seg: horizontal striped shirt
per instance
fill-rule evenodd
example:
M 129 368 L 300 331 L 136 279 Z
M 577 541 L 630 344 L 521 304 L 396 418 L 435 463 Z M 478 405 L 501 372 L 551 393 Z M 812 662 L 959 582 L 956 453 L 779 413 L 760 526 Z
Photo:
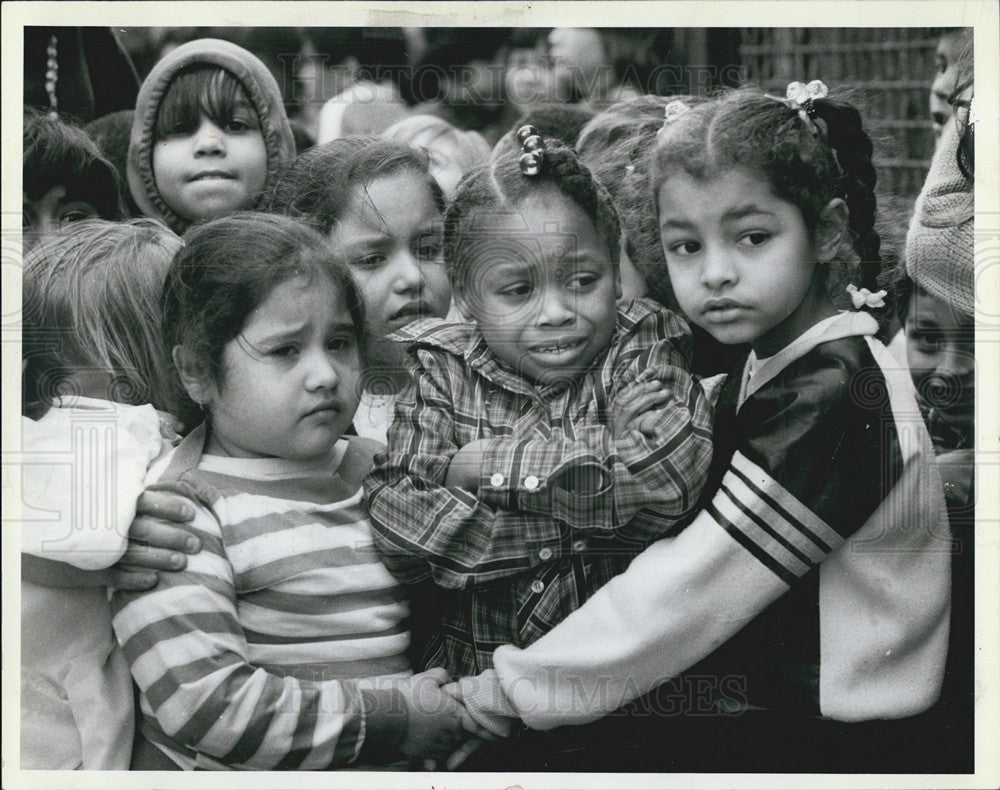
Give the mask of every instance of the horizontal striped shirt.
M 366 737 L 378 738 L 365 691 L 367 679 L 409 674 L 405 593 L 375 555 L 360 479 L 369 470 L 376 443 L 356 437 L 337 443 L 330 456 L 318 463 L 273 459 L 248 459 L 203 455 L 204 429 L 197 429 L 151 472 L 156 489 L 180 493 L 192 501 L 197 517 L 186 527 L 202 541 L 202 552 L 189 557 L 186 571 L 162 574 L 158 586 L 145 592 L 116 592 L 113 602 L 115 629 L 141 693 L 141 706 L 147 735 L 182 766 L 264 769 L 322 769 L 355 761 Z M 379 726 L 405 726 L 405 719 L 378 716 Z
M 472 325 L 423 320 L 397 333 L 409 341 L 412 381 L 398 396 L 386 452 L 366 481 L 376 543 L 389 569 L 409 585 L 430 581 L 444 592 L 444 612 L 424 653 L 424 666 L 443 666 L 456 675 L 471 674 L 492 665 L 492 651 L 504 643 L 529 644 L 582 604 L 593 591 L 622 571 L 649 540 L 663 536 L 693 515 L 711 460 L 711 406 L 689 373 L 690 332 L 680 317 L 645 299 L 621 305 L 610 347 L 572 382 L 538 385 L 521 377 L 498 359 Z M 643 373 L 657 378 L 671 398 L 648 414 L 643 430 L 611 430 L 616 395 Z M 462 446 L 487 438 L 477 494 L 444 486 L 451 458 Z

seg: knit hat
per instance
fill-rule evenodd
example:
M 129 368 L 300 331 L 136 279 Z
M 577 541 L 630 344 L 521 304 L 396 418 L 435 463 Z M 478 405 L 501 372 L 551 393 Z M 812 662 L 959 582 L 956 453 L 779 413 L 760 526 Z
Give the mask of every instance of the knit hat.
M 156 186 L 152 165 L 153 134 L 160 105 L 170 85 L 179 72 L 193 66 L 217 66 L 229 72 L 239 81 L 258 115 L 267 154 L 267 173 L 263 193 L 265 194 L 277 178 L 280 168 L 295 157 L 294 138 L 284 110 L 283 101 L 277 82 L 261 61 L 249 51 L 227 41 L 206 38 L 193 41 L 176 48 L 156 63 L 139 91 L 131 133 L 127 171 L 128 183 L 135 202 L 145 215 L 162 220 L 180 235 L 191 222 L 174 212 L 163 200 Z
M 942 134 L 927 177 L 916 203 L 906 239 L 906 271 L 910 278 L 923 289 L 967 315 L 974 315 L 974 184 L 961 173 L 957 162 L 958 132 L 954 123 L 949 123 Z

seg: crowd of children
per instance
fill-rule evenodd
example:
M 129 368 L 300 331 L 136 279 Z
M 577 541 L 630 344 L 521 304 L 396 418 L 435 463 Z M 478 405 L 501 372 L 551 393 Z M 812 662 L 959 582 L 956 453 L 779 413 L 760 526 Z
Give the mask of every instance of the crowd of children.
M 526 94 L 556 91 L 560 104 L 524 105 L 513 127 L 456 128 L 468 114 L 469 84 L 441 86 L 452 116 L 405 103 L 390 79 L 359 77 L 360 55 L 315 76 L 310 136 L 291 125 L 274 68 L 235 43 L 207 38 L 180 44 L 150 67 L 133 109 L 86 131 L 42 111 L 25 112 L 22 445 L 36 459 L 23 476 L 22 579 L 21 768 L 403 770 L 432 762 L 478 770 L 970 771 L 972 766 L 974 352 L 972 79 L 968 36 L 951 43 L 947 110 L 931 99 L 941 139 L 911 221 L 904 262 L 882 260 L 872 147 L 862 112 L 820 81 L 792 84 L 781 98 L 748 86 L 709 96 L 645 96 L 633 77 L 663 42 L 643 40 L 644 60 L 619 32 L 563 29 L 548 34 L 551 68 L 526 60 L 517 79 Z M 461 58 L 462 41 L 425 42 Z M 905 363 L 887 348 L 894 334 L 905 343 Z M 942 747 L 914 758 L 914 738 Z M 127 156 L 111 151 L 129 124 Z M 302 43 L 315 59 L 323 39 Z

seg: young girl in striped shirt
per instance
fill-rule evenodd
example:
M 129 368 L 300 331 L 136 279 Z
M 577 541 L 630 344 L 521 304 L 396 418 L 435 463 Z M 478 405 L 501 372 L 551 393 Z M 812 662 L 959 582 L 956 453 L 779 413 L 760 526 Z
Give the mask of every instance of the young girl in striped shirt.
M 114 627 L 140 691 L 145 742 L 133 767 L 317 769 L 390 761 L 403 753 L 431 755 L 449 745 L 457 727 L 457 705 L 442 694 L 443 670 L 411 675 L 405 594 L 373 552 L 367 511 L 360 484 L 379 445 L 358 437 L 343 437 L 357 405 L 365 343 L 363 312 L 356 287 L 323 238 L 296 220 L 249 212 L 215 220 L 190 230 L 170 269 L 163 297 L 165 339 L 184 392 L 182 418 L 199 425 L 149 473 L 151 487 L 186 496 L 196 515 L 185 527 L 201 541 L 202 551 L 189 559 L 186 570 L 163 575 L 154 590 L 115 593 Z

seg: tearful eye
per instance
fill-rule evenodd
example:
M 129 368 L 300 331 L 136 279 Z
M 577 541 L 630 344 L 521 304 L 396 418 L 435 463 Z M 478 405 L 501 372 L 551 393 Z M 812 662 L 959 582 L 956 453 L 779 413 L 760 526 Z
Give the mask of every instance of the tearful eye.
M 269 356 L 282 357 L 287 357 L 296 353 L 296 347 L 289 345 L 285 345 L 274 349 L 269 352 Z

